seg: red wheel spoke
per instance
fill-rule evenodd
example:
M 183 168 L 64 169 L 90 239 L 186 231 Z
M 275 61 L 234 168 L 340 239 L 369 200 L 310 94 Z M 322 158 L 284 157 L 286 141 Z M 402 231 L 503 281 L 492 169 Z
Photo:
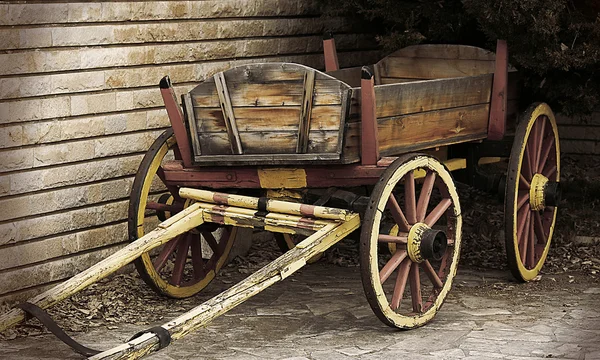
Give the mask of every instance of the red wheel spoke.
M 530 215 L 529 209 L 525 207 L 518 211 L 517 216 L 517 221 L 518 225 L 517 229 L 517 239 L 521 239 L 522 237 L 523 230 L 525 226 L 526 222 Z
M 525 177 L 526 181 L 531 181 L 533 173 L 532 172 L 532 167 L 529 152 L 529 146 L 525 145 L 524 157 L 521 172 Z
M 530 188 L 530 184 L 525 178 L 523 175 L 524 174 L 519 174 L 519 189 L 525 189 L 529 190 Z
M 411 294 L 413 310 L 415 312 L 420 313 L 422 309 L 422 300 L 420 284 L 419 266 L 418 263 L 412 263 L 409 275 L 410 281 Z
M 536 132 L 537 138 L 536 136 L 535 158 L 534 167 L 534 171 L 539 168 L 541 153 L 542 149 L 546 123 L 546 117 L 541 117 L 538 122 L 540 123 L 537 127 Z
M 190 240 L 187 236 L 182 240 L 180 241 L 177 250 L 176 258 L 173 270 L 172 276 L 169 282 L 173 285 L 178 286 L 180 285 L 182 280 L 190 244 Z
M 409 234 L 405 233 L 401 236 L 395 236 L 383 234 L 378 235 L 378 241 L 383 242 L 390 243 L 403 244 L 407 244 L 408 235 Z
M 388 199 L 387 206 L 400 230 L 404 232 L 409 232 L 410 226 L 395 197 L 393 193 L 391 193 Z
M 146 205 L 146 209 L 156 210 L 163 211 L 167 211 L 172 213 L 176 213 L 182 210 L 182 206 L 180 205 L 171 205 L 159 203 L 151 201 L 148 201 Z
M 425 219 L 424 222 L 426 224 L 430 227 L 434 226 L 435 224 L 446 211 L 450 206 L 452 204 L 452 200 L 448 198 L 445 198 L 437 205 Z
M 539 164 L 537 170 L 538 174 L 542 172 L 547 161 L 549 157 L 549 155 L 554 143 L 554 139 L 551 135 L 543 141 L 543 143 Z
M 206 232 L 202 232 L 202 235 L 206 241 L 213 251 L 214 253 L 218 253 L 219 251 L 219 247 L 214 237 L 211 232 L 205 231 Z
M 557 172 L 557 165 L 555 164 L 552 165 L 544 169 L 542 173 L 545 177 L 551 180 Z
M 527 251 L 527 267 L 529 268 L 533 268 L 535 264 L 534 262 L 535 254 L 535 248 L 534 250 L 535 243 L 535 239 L 536 239 L 534 231 L 534 222 L 531 218 L 530 221 L 530 226 L 529 235 L 526 241 L 527 241 L 528 250 Z
M 423 270 L 434 286 L 435 288 L 440 289 L 443 287 L 443 283 L 429 261 L 427 260 L 426 260 L 422 263 L 421 263 Z
M 409 223 L 410 224 L 414 224 L 417 222 L 416 207 L 416 195 L 415 186 L 414 171 L 410 171 L 405 178 L 405 189 L 406 217 Z
M 536 238 L 537 236 L 538 243 L 543 244 L 545 244 L 547 239 L 546 240 L 546 235 L 544 229 L 544 227 L 542 221 L 541 216 L 538 212 L 534 212 L 534 221 L 535 229 L 534 227 Z
M 529 233 L 530 227 L 530 215 L 528 212 L 525 227 L 525 228 L 521 238 L 518 239 L 519 243 L 519 250 L 521 261 L 521 263 L 525 265 L 526 263 L 526 258 L 528 247 L 528 239 L 530 235 Z
M 192 262 L 194 273 L 194 277 L 197 279 L 201 279 L 205 277 L 204 264 L 201 242 L 201 236 L 194 236 L 190 241 L 191 250 Z
M 400 306 L 406 286 L 411 266 L 412 262 L 407 259 L 400 264 L 397 275 L 396 281 L 390 306 L 394 310 L 398 309 Z
M 428 172 L 426 176 L 420 193 L 418 202 L 417 207 L 417 221 L 423 221 L 425 217 L 427 209 L 427 206 L 429 203 L 434 184 L 435 184 L 436 174 L 433 172 Z
M 166 179 L 165 175 L 164 170 L 161 166 L 159 166 L 156 174 L 175 199 L 181 199 L 179 196 L 178 188 L 177 187 L 172 185 L 168 185 Z
M 517 209 L 519 210 L 528 202 L 529 198 L 529 191 L 525 192 L 521 192 L 518 196 Z
M 165 244 L 164 247 L 157 257 L 154 259 L 153 264 L 157 272 L 158 272 L 163 268 L 167 261 L 169 257 L 175 250 L 181 238 L 182 237 L 178 236 Z
M 393 272 L 406 257 L 407 256 L 407 252 L 403 250 L 397 250 L 390 259 L 380 271 L 380 280 L 382 284 L 386 281 Z
M 227 228 L 223 228 L 219 242 L 218 247 L 218 254 L 223 254 L 228 244 L 228 240 L 230 237 L 230 230 Z M 302 238 L 296 239 L 297 243 L 300 243 L 306 237 Z

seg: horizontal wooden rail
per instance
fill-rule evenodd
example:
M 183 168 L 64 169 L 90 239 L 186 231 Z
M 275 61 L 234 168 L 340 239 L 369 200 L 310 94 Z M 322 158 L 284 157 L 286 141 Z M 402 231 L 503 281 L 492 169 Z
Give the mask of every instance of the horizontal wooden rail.
M 179 195 L 183 198 L 189 199 L 221 205 L 226 205 L 266 211 L 279 213 L 334 220 L 347 220 L 353 214 L 348 210 L 326 207 L 303 204 L 277 200 L 273 200 L 233 194 L 228 194 L 197 189 L 185 188 L 180 188 Z M 264 205 L 264 208 L 260 208 Z

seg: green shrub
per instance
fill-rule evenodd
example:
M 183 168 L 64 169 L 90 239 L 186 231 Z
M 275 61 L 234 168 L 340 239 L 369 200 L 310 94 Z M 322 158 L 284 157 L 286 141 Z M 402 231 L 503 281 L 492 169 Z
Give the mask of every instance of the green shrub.
M 327 15 L 342 15 L 354 20 L 357 30 L 375 33 L 380 44 L 388 51 L 419 43 L 457 43 L 482 47 L 494 51 L 496 39 L 504 39 L 508 41 L 510 61 L 522 74 L 528 101 L 539 100 L 548 102 L 555 110 L 576 114 L 588 113 L 600 107 L 600 1 L 590 0 L 441 0 L 435 1 L 413 0 L 318 0 Z

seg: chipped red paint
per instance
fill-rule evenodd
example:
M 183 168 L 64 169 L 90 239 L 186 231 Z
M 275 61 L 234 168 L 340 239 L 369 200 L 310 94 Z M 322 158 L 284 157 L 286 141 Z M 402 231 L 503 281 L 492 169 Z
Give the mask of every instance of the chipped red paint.
M 372 74 L 365 68 L 363 68 L 363 77 L 361 80 L 361 165 L 373 165 L 377 164 L 379 157 L 378 132 L 376 113 L 376 102 L 374 86 L 374 79 Z
M 313 205 L 301 204 L 300 207 L 300 213 L 305 216 L 313 216 L 314 214 L 315 207 Z
M 339 70 L 339 64 L 338 59 L 335 42 L 333 38 L 323 40 L 323 48 L 324 52 L 325 68 L 327 72 Z
M 192 156 L 191 149 L 185 125 L 182 111 L 176 99 L 175 93 L 170 83 L 170 80 L 166 80 L 165 83 L 169 87 L 163 87 L 163 81 L 161 81 L 161 93 L 170 122 L 177 140 L 178 149 L 185 167 L 192 167 Z
M 497 43 L 495 69 L 493 81 L 488 128 L 488 139 L 493 140 L 501 140 L 504 136 L 506 128 L 507 108 L 507 100 L 508 96 L 507 92 L 508 76 L 508 54 L 507 45 L 505 40 L 498 40 Z
M 228 196 L 227 194 L 215 192 L 213 195 L 213 201 L 217 204 L 227 205 L 228 203 Z

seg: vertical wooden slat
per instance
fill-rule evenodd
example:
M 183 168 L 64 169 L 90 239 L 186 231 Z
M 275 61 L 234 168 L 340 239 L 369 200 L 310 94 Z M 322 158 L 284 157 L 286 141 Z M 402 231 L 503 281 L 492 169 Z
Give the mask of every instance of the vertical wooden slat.
M 165 76 L 160 82 L 161 93 L 170 122 L 177 140 L 177 145 L 185 167 L 192 167 L 192 158 L 191 149 L 184 122 L 182 111 L 176 99 L 175 93 L 169 77 Z
M 332 34 L 329 32 L 324 35 L 323 44 L 324 55 L 325 65 L 326 72 L 339 70 L 339 65 L 335 41 Z
M 498 40 L 497 42 L 495 66 L 495 70 L 494 74 L 490 110 L 488 129 L 488 139 L 493 140 L 500 140 L 504 137 L 506 125 L 507 98 L 508 66 L 508 54 L 507 45 L 505 40 Z
M 308 71 L 305 73 L 304 84 L 304 88 L 302 104 L 299 123 L 297 148 L 296 153 L 307 153 L 308 147 L 310 126 L 315 80 L 315 71 Z
M 194 155 L 197 156 L 201 155 L 201 149 L 200 145 L 198 141 L 198 133 L 195 115 L 191 98 L 190 93 L 185 93 L 187 94 L 182 95 L 182 102 L 189 126 L 190 132 L 191 132 L 190 137 L 192 143 L 192 147 L 194 151 Z
M 381 72 L 379 66 L 380 66 L 379 64 L 375 64 L 373 67 L 375 78 L 375 84 L 377 85 L 381 85 L 382 80 L 381 79 Z
M 379 158 L 378 131 L 376 113 L 376 102 L 373 76 L 367 67 L 363 67 L 362 71 L 361 88 L 361 165 L 376 165 Z
M 225 78 L 223 72 L 218 72 L 214 77 L 216 88 L 228 135 L 231 148 L 233 154 L 242 154 L 243 152 L 242 146 L 230 98 Z

